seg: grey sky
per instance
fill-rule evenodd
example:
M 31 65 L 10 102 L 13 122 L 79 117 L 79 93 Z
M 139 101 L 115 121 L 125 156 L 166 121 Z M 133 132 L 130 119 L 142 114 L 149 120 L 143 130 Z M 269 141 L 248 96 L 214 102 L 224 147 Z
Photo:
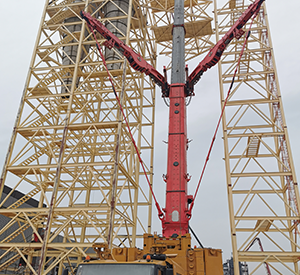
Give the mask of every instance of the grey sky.
M 2 168 L 24 85 L 28 70 L 45 0 L 23 0 L 7 1 L 1 0 L 0 5 L 2 23 L 0 27 L 1 39 L 0 50 L 0 91 L 1 97 L 0 106 L 1 114 L 0 123 L 1 127 L 0 144 L 0 167 Z M 286 118 L 296 171 L 300 178 L 300 144 L 296 137 L 300 135 L 299 125 L 300 111 L 300 88 L 299 44 L 300 40 L 298 31 L 299 19 L 300 1 L 296 0 L 281 1 L 267 0 L 268 13 L 272 39 L 275 52 L 275 57 Z M 223 249 L 223 259 L 229 258 L 231 251 L 228 217 L 227 196 L 225 182 L 225 170 L 223 158 L 223 142 L 221 138 L 222 131 L 219 131 L 219 135 L 203 180 L 194 210 L 191 225 L 198 235 L 204 245 Z M 212 69 L 203 76 L 201 81 L 197 85 L 195 90 L 196 95 L 188 109 L 188 135 L 192 141 L 188 155 L 188 172 L 193 176 L 190 185 L 190 194 L 194 192 L 195 185 L 198 180 L 220 111 L 218 80 L 216 69 Z M 164 193 L 158 191 L 164 184 L 161 177 L 166 171 L 166 159 L 167 147 L 161 140 L 167 140 L 168 120 L 168 110 L 158 95 L 157 98 L 156 117 L 157 123 L 155 133 L 155 188 L 159 200 L 163 207 Z M 153 231 L 161 232 L 161 227 L 154 210 L 153 215 Z M 157 68 L 161 71 L 163 63 Z M 190 70 L 194 69 L 191 64 Z

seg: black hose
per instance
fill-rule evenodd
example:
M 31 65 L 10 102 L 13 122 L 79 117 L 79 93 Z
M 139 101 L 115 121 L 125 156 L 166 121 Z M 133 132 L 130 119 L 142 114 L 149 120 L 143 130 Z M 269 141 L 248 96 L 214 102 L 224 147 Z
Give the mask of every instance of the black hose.
M 189 229 L 199 244 L 201 248 L 205 248 L 204 247 L 200 241 L 195 233 L 190 226 L 189 224 Z

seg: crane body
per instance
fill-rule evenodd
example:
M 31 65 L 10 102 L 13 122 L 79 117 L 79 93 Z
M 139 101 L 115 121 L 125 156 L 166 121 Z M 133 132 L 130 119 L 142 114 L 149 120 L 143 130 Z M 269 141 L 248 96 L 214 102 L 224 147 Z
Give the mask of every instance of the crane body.
M 205 71 L 217 64 L 227 46 L 234 38 L 239 39 L 245 33 L 242 29 L 250 18 L 257 15 L 264 0 L 255 0 L 241 16 L 228 32 L 224 36 L 209 52 L 189 76 L 187 67 L 184 60 L 185 51 L 184 46 L 184 0 L 175 0 L 174 13 L 172 67 L 171 85 L 167 81 L 166 73 L 163 75 L 143 59 L 141 55 L 133 50 L 107 29 L 104 25 L 88 13 L 82 11 L 81 15 L 86 21 L 91 32 L 99 32 L 106 40 L 103 44 L 110 49 L 115 48 L 126 57 L 132 68 L 149 76 L 162 90 L 162 97 L 169 97 L 169 124 L 167 173 L 164 177 L 166 184 L 166 206 L 158 214 L 162 224 L 162 236 L 144 234 L 144 244 L 143 249 L 133 248 L 115 248 L 109 249 L 109 244 L 94 244 L 93 246 L 98 258 L 88 259 L 78 267 L 77 275 L 90 275 L 95 274 L 93 270 L 97 265 L 101 275 L 101 266 L 108 265 L 114 274 L 126 273 L 125 269 L 129 268 L 131 274 L 139 274 L 143 273 L 151 275 L 161 274 L 165 275 L 178 274 L 219 275 L 223 274 L 221 250 L 209 248 L 191 248 L 191 236 L 189 232 L 189 221 L 192 216 L 191 212 L 194 204 L 195 197 L 188 194 L 187 185 L 190 178 L 187 172 L 187 144 L 188 146 L 186 119 L 186 97 L 194 96 L 194 86 L 199 80 Z M 103 267 L 103 274 L 111 274 L 105 272 Z M 124 264 L 126 268 L 119 267 Z

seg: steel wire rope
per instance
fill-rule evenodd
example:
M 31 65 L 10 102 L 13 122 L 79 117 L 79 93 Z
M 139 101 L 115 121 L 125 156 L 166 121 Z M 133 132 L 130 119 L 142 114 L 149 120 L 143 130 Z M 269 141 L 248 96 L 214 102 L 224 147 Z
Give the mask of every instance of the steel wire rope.
M 189 106 L 191 102 L 192 98 L 191 94 L 188 99 L 187 99 L 185 103 L 186 103 L 186 106 Z
M 243 44 L 236 68 L 234 72 L 232 80 L 225 99 L 217 125 L 210 145 L 204 165 L 202 169 L 202 171 L 197 186 L 193 200 L 187 213 L 187 216 L 190 220 L 191 216 L 191 212 L 193 208 L 194 204 L 194 202 L 198 193 L 201 182 L 203 178 L 206 167 L 214 144 L 219 127 L 224 113 L 227 102 L 233 86 L 237 72 L 237 71 L 240 66 L 241 59 L 243 55 L 248 39 L 249 38 L 252 25 L 259 11 L 260 10 L 257 10 L 253 17 L 250 25 L 248 30 L 246 34 L 245 40 Z
M 163 97 L 164 102 L 167 107 L 170 107 L 170 102 L 167 101 L 165 97 Z
M 102 60 L 110 81 L 111 82 L 113 91 L 116 98 L 121 111 L 129 133 L 136 152 L 138 156 L 139 161 L 141 165 L 148 184 L 150 190 L 154 200 L 158 212 L 158 216 L 160 220 L 164 220 L 164 215 L 159 205 L 154 193 L 149 179 L 143 162 L 132 134 L 128 121 L 126 117 L 122 106 L 120 102 L 120 100 L 116 92 L 114 84 L 108 69 L 107 66 L 105 59 L 95 33 L 92 27 L 88 24 L 88 26 L 90 30 L 93 34 L 96 44 Z

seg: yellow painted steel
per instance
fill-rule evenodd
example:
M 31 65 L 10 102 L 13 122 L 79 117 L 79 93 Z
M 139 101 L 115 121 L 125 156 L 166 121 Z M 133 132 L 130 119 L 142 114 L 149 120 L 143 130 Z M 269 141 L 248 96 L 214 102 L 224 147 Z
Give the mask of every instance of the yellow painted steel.
M 136 51 L 141 52 L 154 67 L 157 61 L 152 54 L 155 50 L 155 43 L 145 25 L 144 18 L 150 12 L 137 2 L 127 0 L 127 11 L 121 1 L 80 1 L 62 0 L 50 1 L 46 0 L 45 6 L 22 101 L 1 180 L 2 192 L 5 184 L 12 190 L 1 203 L 0 214 L 9 218 L 8 224 L 0 230 L 0 274 L 17 269 L 21 258 L 26 262 L 25 272 L 36 274 L 46 274 L 57 271 L 60 275 L 66 267 L 74 273 L 75 268 L 92 248 L 93 242 L 106 242 L 109 233 L 112 246 L 136 247 L 139 238 L 151 230 L 151 209 L 152 199 L 144 177 L 140 175 L 140 166 L 102 61 L 96 48 L 96 44 L 79 13 L 84 9 L 97 17 L 105 24 L 110 24 L 116 35 Z M 147 173 L 152 184 L 153 170 L 153 142 L 155 93 L 154 84 L 142 74 L 132 69 L 117 52 L 115 58 L 107 60 L 112 78 L 114 82 L 139 150 L 142 154 Z M 113 16 L 105 16 L 104 12 L 108 4 L 113 5 Z M 14 190 L 24 193 L 21 198 L 13 199 Z M 33 199 L 38 202 L 38 207 L 30 207 L 29 201 Z M 120 28 L 118 21 L 126 24 L 124 28 Z
M 76 266 L 92 250 L 92 243 L 109 241 L 111 246 L 133 247 L 142 245 L 138 240 L 145 233 L 151 233 L 152 202 L 151 193 L 141 172 L 137 157 L 121 115 L 106 72 L 92 36 L 80 16 L 80 11 L 84 9 L 103 22 L 114 33 L 155 67 L 158 54 L 170 56 L 172 45 L 169 31 L 172 26 L 172 8 L 175 2 L 144 0 L 139 1 L 89 0 L 46 0 L 45 6 L 25 88 L 1 180 L 1 193 L 6 185 L 12 189 L 1 203 L 0 214 L 8 218 L 9 222 L 0 231 L 0 248 L 3 253 L 0 257 L 0 274 L 15 270 L 21 260 L 26 263 L 25 273 L 42 274 L 57 271 L 60 275 L 66 267 L 73 274 Z M 121 98 L 123 107 L 152 184 L 153 176 L 153 147 L 155 92 L 154 84 L 142 74 L 131 69 L 120 53 L 103 48 L 117 92 Z M 185 19 L 187 26 L 186 59 L 189 60 L 208 50 L 213 44 L 210 40 L 212 33 L 212 17 L 207 14 L 212 5 L 211 1 L 185 1 Z M 14 191 L 22 192 L 24 196 L 13 200 Z M 32 208 L 27 205 L 33 198 L 39 205 Z M 104 41 L 98 35 L 99 43 Z M 165 36 L 163 40 L 158 37 Z
M 168 238 L 160 237 L 157 235 L 144 234 L 144 244 L 143 249 L 133 248 L 115 248 L 111 251 L 107 244 L 94 244 L 93 248 L 96 252 L 97 256 L 92 260 L 88 264 L 97 265 L 101 268 L 101 264 L 111 264 L 111 268 L 113 271 L 113 264 L 126 263 L 131 264 L 135 263 L 146 264 L 145 256 L 150 255 L 166 255 L 166 260 L 151 260 L 148 264 L 155 264 L 163 266 L 172 265 L 173 269 L 173 274 L 189 275 L 193 274 L 200 275 L 223 275 L 222 254 L 221 249 L 203 248 L 191 248 L 191 238 L 190 234 Z M 92 259 L 93 255 L 88 258 Z
M 232 91 L 228 100 L 223 118 L 223 129 L 227 186 L 235 275 L 239 267 L 239 262 L 247 261 L 251 274 L 265 274 L 265 267 L 269 267 L 272 274 L 299 274 L 298 262 L 300 254 L 298 241 L 299 233 L 298 229 L 299 217 L 299 194 L 282 103 L 266 10 L 267 2 L 262 7 L 254 22 L 249 40 L 246 46 Z M 221 39 L 226 32 L 247 7 L 251 1 L 241 0 L 223 1 L 217 9 L 217 5 L 220 1 L 215 1 L 215 15 L 217 40 Z M 219 77 L 221 101 L 222 107 L 232 78 L 244 40 L 235 41 L 228 46 L 219 64 Z M 260 239 L 262 247 L 255 243 L 251 245 L 256 238 Z

